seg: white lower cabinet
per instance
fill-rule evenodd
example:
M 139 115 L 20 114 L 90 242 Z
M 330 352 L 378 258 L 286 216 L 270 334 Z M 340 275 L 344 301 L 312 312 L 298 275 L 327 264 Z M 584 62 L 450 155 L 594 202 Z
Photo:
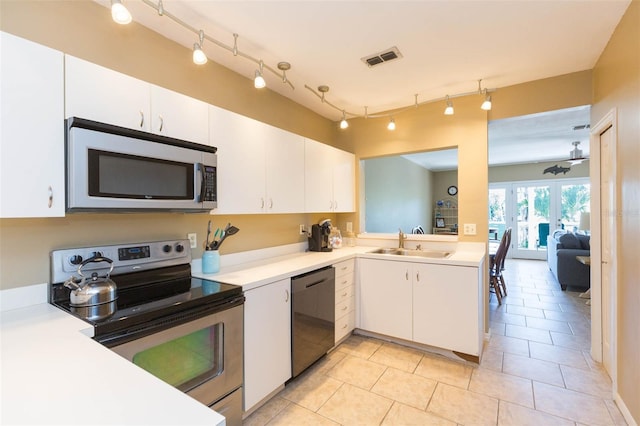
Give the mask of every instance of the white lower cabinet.
M 445 349 L 477 357 L 481 354 L 483 335 L 481 279 L 480 268 L 474 267 L 369 259 L 359 259 L 360 290 L 360 328 L 372 332 Z
M 351 259 L 334 265 L 335 271 L 335 286 L 336 290 L 335 301 L 335 343 L 336 345 L 353 331 L 355 324 L 356 307 L 355 298 L 355 260 Z
M 64 151 L 64 136 L 63 115 L 64 96 L 63 53 L 4 32 L 0 32 L 0 146 L 0 218 L 61 217 L 65 216 Z
M 244 399 L 243 410 L 248 411 L 288 380 L 291 376 L 291 309 L 290 278 L 245 291 L 244 321 Z
M 369 259 L 361 259 L 359 264 L 360 282 L 360 328 L 369 331 L 407 340 L 412 340 L 412 298 L 411 263 L 389 261 Z
M 481 320 L 479 322 L 480 309 L 479 296 L 481 298 L 478 272 L 480 268 L 432 264 L 426 264 L 414 269 L 413 296 L 413 341 L 471 355 L 480 355 L 482 340 Z

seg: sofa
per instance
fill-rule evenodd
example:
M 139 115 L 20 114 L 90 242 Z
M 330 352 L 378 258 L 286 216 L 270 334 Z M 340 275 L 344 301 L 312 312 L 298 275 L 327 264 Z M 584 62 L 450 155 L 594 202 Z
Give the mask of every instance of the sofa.
M 572 289 L 585 291 L 590 288 L 590 267 L 578 261 L 575 256 L 590 256 L 590 237 L 587 235 L 575 234 L 571 232 L 563 230 L 558 230 L 547 236 L 547 260 L 549 268 L 559 283 L 562 290 L 566 290 L 570 286 Z

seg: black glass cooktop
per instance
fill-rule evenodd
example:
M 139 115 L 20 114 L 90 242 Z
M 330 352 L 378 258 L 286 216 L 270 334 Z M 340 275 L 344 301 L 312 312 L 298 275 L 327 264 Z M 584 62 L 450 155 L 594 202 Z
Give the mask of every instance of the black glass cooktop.
M 77 308 L 70 306 L 70 291 L 60 283 L 51 286 L 51 303 L 81 318 L 94 326 L 94 338 L 103 343 L 115 342 L 119 343 L 172 326 L 218 311 L 242 304 L 244 300 L 241 286 L 197 278 L 190 276 L 190 265 L 186 264 L 154 270 L 111 276 L 117 287 L 117 298 L 114 304 L 99 305 L 91 310 L 91 318 L 87 318 L 89 309 L 85 308 Z M 102 309 L 103 315 L 95 315 L 98 309 Z

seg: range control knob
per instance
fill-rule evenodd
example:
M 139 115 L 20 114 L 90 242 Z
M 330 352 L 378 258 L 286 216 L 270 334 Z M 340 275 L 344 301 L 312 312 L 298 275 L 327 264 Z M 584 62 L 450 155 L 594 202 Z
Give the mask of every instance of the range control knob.
M 72 255 L 71 257 L 70 255 L 69 262 L 73 265 L 78 265 L 82 263 L 84 259 L 83 258 L 81 255 Z
M 162 250 L 166 253 L 170 253 L 172 249 L 172 248 L 169 244 L 165 244 L 167 245 L 164 245 Z
M 101 257 L 103 256 L 102 252 L 98 251 L 96 251 L 91 253 L 91 257 Z
M 184 251 L 184 246 L 182 244 L 178 243 L 175 248 L 178 253 L 180 253 Z

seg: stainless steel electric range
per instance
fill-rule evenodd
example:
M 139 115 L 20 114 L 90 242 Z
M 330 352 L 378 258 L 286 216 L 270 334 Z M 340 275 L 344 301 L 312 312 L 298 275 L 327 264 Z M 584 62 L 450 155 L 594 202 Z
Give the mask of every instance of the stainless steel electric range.
M 191 255 L 188 239 L 86 247 L 56 250 L 51 253 L 51 280 L 49 295 L 49 303 L 83 319 L 94 327 L 94 339 L 130 361 L 216 410 L 227 418 L 227 424 L 241 424 L 242 407 L 243 353 L 243 313 L 244 295 L 240 286 L 191 277 Z M 81 274 L 88 283 L 106 279 L 115 282 L 115 299 L 79 308 L 73 289 L 65 287 L 65 282 L 78 282 Z

